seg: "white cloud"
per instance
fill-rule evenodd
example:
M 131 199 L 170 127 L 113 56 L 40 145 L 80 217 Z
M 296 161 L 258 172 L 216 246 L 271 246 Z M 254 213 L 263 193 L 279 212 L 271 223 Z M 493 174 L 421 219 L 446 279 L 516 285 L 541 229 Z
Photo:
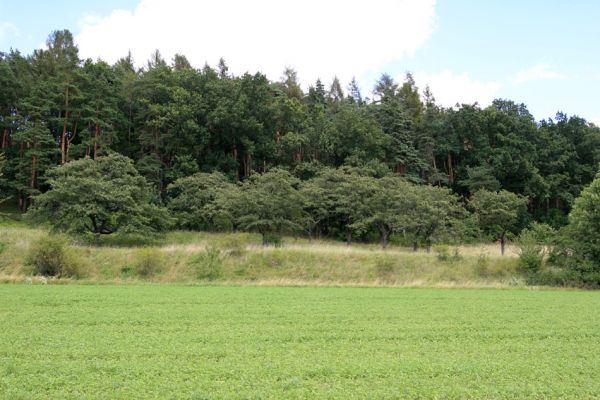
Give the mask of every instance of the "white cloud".
M 306 0 L 302 2 L 275 0 L 211 0 L 199 2 L 182 0 L 141 0 L 133 12 L 118 9 L 103 17 L 88 17 L 80 22 L 80 33 L 75 37 L 82 57 L 100 58 L 113 63 L 130 50 L 137 64 L 142 66 L 156 48 L 169 61 L 175 53 L 185 54 L 193 65 L 200 67 L 206 62 L 215 66 L 221 56 L 227 61 L 231 71 L 237 74 L 258 71 L 265 73 L 272 79 L 279 79 L 285 66 L 295 67 L 303 84 L 312 83 L 319 77 L 327 81 L 336 74 L 344 81 L 403 57 L 413 55 L 425 42 L 434 29 L 436 0 L 321 0 Z
M 534 66 L 523 70 L 517 73 L 515 80 L 518 83 L 523 83 L 538 80 L 542 80 L 562 78 L 563 76 L 559 73 L 553 70 L 551 66 L 546 64 L 538 64 Z
M 484 82 L 471 79 L 467 73 L 458 74 L 448 70 L 444 70 L 438 73 L 434 73 L 418 72 L 414 74 L 415 81 L 421 89 L 421 94 L 426 85 L 429 85 L 437 103 L 447 107 L 451 107 L 457 104 L 471 104 L 477 102 L 480 106 L 484 107 L 490 104 L 496 98 L 501 85 L 496 82 L 490 81 Z
M 17 26 L 12 23 L 8 22 L 0 22 L 0 43 L 1 43 L 5 40 L 11 37 L 16 37 L 20 36 L 20 31 Z

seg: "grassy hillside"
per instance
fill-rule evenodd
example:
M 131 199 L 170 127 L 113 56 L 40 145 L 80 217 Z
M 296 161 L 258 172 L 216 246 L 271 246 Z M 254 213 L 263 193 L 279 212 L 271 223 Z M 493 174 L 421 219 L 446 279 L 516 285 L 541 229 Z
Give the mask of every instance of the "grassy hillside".
M 524 284 L 517 270 L 517 262 L 514 252 L 500 258 L 498 247 L 493 245 L 437 247 L 431 254 L 393 246 L 384 251 L 377 245 L 354 244 L 350 246 L 337 242 L 310 242 L 305 239 L 285 238 L 281 247 L 261 247 L 260 236 L 249 234 L 216 234 L 185 232 L 172 232 L 165 237 L 151 242 L 115 237 L 104 238 L 100 245 L 93 246 L 64 237 L 66 244 L 79 273 L 78 279 L 83 282 L 136 282 L 140 281 L 194 283 L 198 282 L 271 284 L 441 286 L 503 286 Z M 44 230 L 32 228 L 20 223 L 5 223 L 0 226 L 0 241 L 2 245 L 0 261 L 0 280 L 7 282 L 38 282 L 41 278 L 33 277 L 33 268 L 27 264 L 27 256 L 32 246 L 48 234 Z
M 129 399 L 162 398 L 208 399 L 433 398 L 455 399 L 596 398 L 600 397 L 600 371 L 597 366 L 600 297 L 594 292 L 569 291 L 352 288 L 213 287 L 169 285 L 69 285 L 65 286 L 0 285 L 0 399 L 93 399 L 106 398 Z

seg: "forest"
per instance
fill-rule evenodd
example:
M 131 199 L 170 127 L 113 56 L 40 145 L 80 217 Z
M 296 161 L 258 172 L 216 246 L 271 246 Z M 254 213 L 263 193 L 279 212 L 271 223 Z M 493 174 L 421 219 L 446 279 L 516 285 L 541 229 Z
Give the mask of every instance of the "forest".
M 286 67 L 279 81 L 271 81 L 261 73 L 233 76 L 223 59 L 216 67 L 194 68 L 182 54 L 166 61 L 157 50 L 143 68 L 137 68 L 129 54 L 111 66 L 100 60 L 81 60 L 72 35 L 68 30 L 51 32 L 46 47 L 26 56 L 15 50 L 0 54 L 0 113 L 1 157 L 0 197 L 31 218 L 60 230 L 93 238 L 118 233 L 153 234 L 173 229 L 207 231 L 257 231 L 266 245 L 278 242 L 282 233 L 354 241 L 379 241 L 384 248 L 395 242 L 429 250 L 435 242 L 497 240 L 503 253 L 506 241 L 519 237 L 532 242 L 534 260 L 551 244 L 553 261 L 574 273 L 587 285 L 600 285 L 599 198 L 600 128 L 580 117 L 557 112 L 555 118 L 536 121 L 525 105 L 500 98 L 484 109 L 477 104 L 458 104 L 450 109 L 438 105 L 429 87 L 419 88 L 409 72 L 401 83 L 383 73 L 367 97 L 355 81 L 313 82 L 305 91 L 294 68 Z M 540 268 L 535 260 L 528 267 Z

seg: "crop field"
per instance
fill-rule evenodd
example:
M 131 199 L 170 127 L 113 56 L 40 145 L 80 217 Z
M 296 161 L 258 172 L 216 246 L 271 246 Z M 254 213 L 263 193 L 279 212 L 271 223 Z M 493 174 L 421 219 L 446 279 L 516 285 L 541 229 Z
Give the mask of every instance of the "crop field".
M 552 290 L 352 288 L 150 285 L 12 285 L 0 285 L 0 399 L 144 399 L 148 398 L 195 399 L 398 398 L 600 398 L 600 296 L 595 292 Z

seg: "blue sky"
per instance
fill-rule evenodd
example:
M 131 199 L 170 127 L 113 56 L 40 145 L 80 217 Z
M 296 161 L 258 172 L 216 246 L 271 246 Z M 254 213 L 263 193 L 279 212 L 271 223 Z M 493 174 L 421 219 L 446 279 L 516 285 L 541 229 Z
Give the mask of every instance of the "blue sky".
M 167 57 L 177 52 L 183 52 L 199 67 L 205 62 L 215 64 L 221 55 L 230 60 L 233 72 L 260 69 L 274 79 L 286 64 L 296 67 L 305 84 L 318 76 L 327 81 L 334 72 L 344 80 L 356 75 L 366 93 L 383 71 L 401 79 L 405 71 L 413 71 L 419 86 L 430 85 L 437 100 L 448 107 L 456 102 L 479 102 L 485 106 L 495 97 L 508 98 L 526 104 L 537 119 L 551 117 L 559 110 L 600 123 L 600 105 L 596 98 L 600 90 L 600 2 L 589 0 L 567 2 L 555 0 L 499 1 L 455 0 L 387 0 L 331 2 L 311 1 L 288 3 L 265 0 L 238 2 L 231 0 L 228 6 L 219 6 L 216 1 L 196 2 L 181 0 L 27 1 L 17 2 L 0 0 L 0 52 L 13 47 L 27 54 L 42 44 L 51 30 L 68 28 L 75 34 L 83 56 L 100 57 L 112 61 L 130 49 L 140 64 L 153 48 L 159 48 Z M 119 14 L 116 9 L 126 10 Z

